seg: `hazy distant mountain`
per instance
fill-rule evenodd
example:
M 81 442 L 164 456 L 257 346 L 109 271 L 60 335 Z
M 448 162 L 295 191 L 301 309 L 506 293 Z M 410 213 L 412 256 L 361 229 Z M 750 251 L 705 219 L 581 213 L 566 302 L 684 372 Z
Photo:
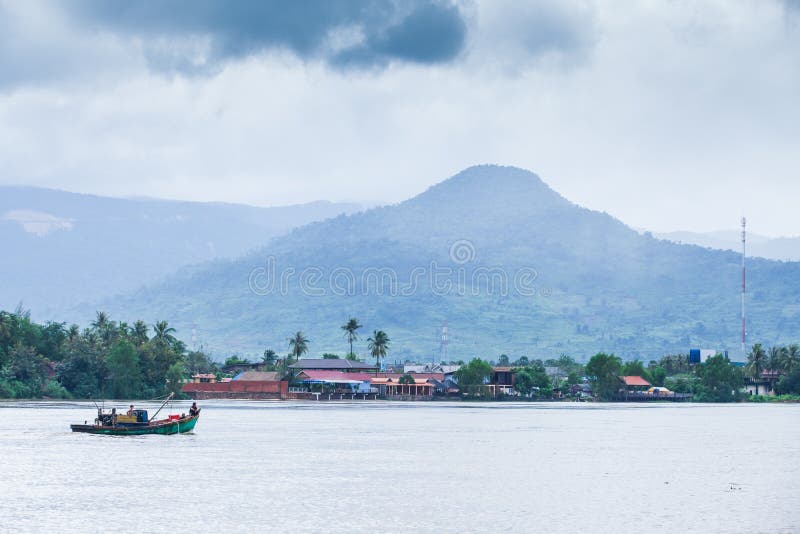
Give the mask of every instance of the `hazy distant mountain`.
M 406 202 L 303 226 L 240 259 L 185 270 L 164 282 L 103 305 L 118 318 L 170 319 L 187 337 L 190 327 L 196 330 L 197 342 L 221 351 L 243 350 L 258 353 L 268 347 L 284 352 L 288 336 L 301 329 L 310 337 L 312 354 L 347 349 L 339 326 L 355 315 L 365 326 L 357 349 L 365 355 L 365 339 L 373 329 L 385 329 L 393 341 L 390 359 L 428 359 L 439 350 L 439 330 L 445 320 L 449 329 L 448 359 L 464 359 L 477 355 L 495 357 L 502 353 L 544 358 L 564 352 L 581 357 L 601 350 L 647 359 L 691 347 L 737 348 L 739 325 L 739 255 L 672 243 L 640 234 L 610 216 L 574 205 L 549 188 L 535 174 L 515 168 L 479 165 L 466 170 Z M 798 340 L 800 329 L 800 264 L 753 259 L 750 263 L 750 339 L 766 342 Z M 83 309 L 86 318 L 95 310 Z
M 800 237 L 788 237 L 772 238 L 747 232 L 747 255 L 755 257 L 786 261 L 800 261 Z M 682 231 L 652 234 L 657 238 L 664 239 L 679 243 L 692 244 L 704 247 L 725 250 L 741 251 L 741 232 L 733 230 L 702 233 Z
M 143 199 L 116 199 L 29 187 L 0 186 L 0 242 L 4 245 L 0 261 L 0 309 L 12 309 L 20 302 L 33 311 L 34 316 L 46 318 L 82 301 L 91 301 L 134 289 L 190 264 L 221 258 L 237 257 L 296 226 L 357 210 L 357 205 L 319 202 L 295 206 L 264 208 L 218 203 L 199 203 Z

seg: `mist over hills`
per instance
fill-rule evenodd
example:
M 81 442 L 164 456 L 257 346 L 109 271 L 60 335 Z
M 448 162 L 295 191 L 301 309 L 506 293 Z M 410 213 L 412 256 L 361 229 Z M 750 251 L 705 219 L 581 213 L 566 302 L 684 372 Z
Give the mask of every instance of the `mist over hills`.
M 151 283 L 183 266 L 216 259 L 236 257 L 297 226 L 359 209 L 357 205 L 320 202 L 294 206 L 263 208 L 232 204 L 188 202 L 147 199 L 125 199 L 101 197 L 33 187 L 0 186 L 0 240 L 7 252 L 0 260 L 0 309 L 13 309 L 21 302 L 37 317 L 48 319 L 58 317 L 78 303 L 95 301 Z
M 393 341 L 389 360 L 430 360 L 439 350 L 439 329 L 445 321 L 449 328 L 448 360 L 501 355 L 547 357 L 565 353 L 581 358 L 601 350 L 627 357 L 648 359 L 698 346 L 738 351 L 740 262 L 738 254 L 673 243 L 642 235 L 609 215 L 576 206 L 551 189 L 535 174 L 516 168 L 487 165 L 469 168 L 406 202 L 308 224 L 239 259 L 186 268 L 162 282 L 93 308 L 81 307 L 84 319 L 101 307 L 119 318 L 169 319 L 184 335 L 196 330 L 195 342 L 220 353 L 259 353 L 268 347 L 285 353 L 288 336 L 301 329 L 311 338 L 311 354 L 346 351 L 340 326 L 351 315 L 363 322 L 363 339 L 374 329 L 385 329 Z M 754 259 L 749 263 L 749 340 L 770 343 L 796 341 L 800 330 L 800 264 Z M 355 345 L 362 356 L 367 352 L 363 340 Z
M 800 261 L 800 237 L 782 237 L 772 238 L 748 232 L 747 239 L 747 256 L 786 261 Z M 708 232 L 707 233 L 682 231 L 659 233 L 654 233 L 655 237 L 679 243 L 690 244 L 722 250 L 732 250 L 737 252 L 741 250 L 741 235 L 738 230 Z

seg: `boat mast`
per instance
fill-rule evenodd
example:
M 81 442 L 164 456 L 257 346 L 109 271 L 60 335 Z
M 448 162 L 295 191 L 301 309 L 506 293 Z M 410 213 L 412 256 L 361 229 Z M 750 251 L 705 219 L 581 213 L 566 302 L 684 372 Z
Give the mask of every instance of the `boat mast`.
M 170 393 L 169 395 L 162 404 L 153 416 L 149 418 L 149 421 L 155 420 L 155 418 L 158 414 L 163 408 L 172 398 L 174 395 L 174 393 Z

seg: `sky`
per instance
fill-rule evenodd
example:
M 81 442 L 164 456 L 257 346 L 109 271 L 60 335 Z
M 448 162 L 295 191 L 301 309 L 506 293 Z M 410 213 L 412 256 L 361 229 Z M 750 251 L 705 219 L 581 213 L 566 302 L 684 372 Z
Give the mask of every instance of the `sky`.
M 766 235 L 800 235 L 800 0 L 644 0 L 639 2 L 542 0 L 441 1 L 309 0 L 303 2 L 178 0 L 149 2 L 0 0 L 0 184 L 24 184 L 112 196 L 145 196 L 277 206 L 322 199 L 370 204 L 400 202 L 469 166 L 488 162 L 529 168 L 571 201 L 614 215 L 631 226 L 654 231 L 736 229 L 743 213 L 754 232 Z

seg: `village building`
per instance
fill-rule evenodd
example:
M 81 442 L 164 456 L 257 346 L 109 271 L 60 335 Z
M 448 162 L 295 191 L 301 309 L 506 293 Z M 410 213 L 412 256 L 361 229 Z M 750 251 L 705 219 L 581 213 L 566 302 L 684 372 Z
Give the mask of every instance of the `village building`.
M 779 371 L 769 370 L 765 370 L 760 373 L 758 378 L 749 377 L 747 380 L 744 387 L 746 393 L 750 395 L 760 395 L 773 396 L 776 394 L 775 387 L 781 375 Z
M 217 382 L 206 375 L 195 375 L 192 382 L 183 385 L 182 391 L 194 399 L 200 400 L 213 399 L 230 399 L 277 400 L 286 398 L 288 391 L 288 381 L 282 380 L 275 372 L 251 371 L 246 371 L 227 381 Z
M 347 372 L 377 372 L 379 368 L 375 365 L 362 362 L 343 359 L 315 359 L 309 358 L 307 359 L 301 359 L 288 367 L 293 371 L 316 370 L 336 371 Z
M 508 395 L 513 394 L 515 381 L 514 368 L 507 366 L 499 366 L 493 367 L 489 386 L 490 385 L 493 395 L 503 394 Z
M 320 391 L 344 393 L 373 393 L 371 382 L 372 376 L 366 373 L 352 372 L 347 372 L 335 370 L 322 370 L 308 369 L 300 372 L 295 379 L 295 383 L 300 383 L 311 391 Z
M 377 389 L 380 395 L 388 399 L 399 400 L 415 400 L 428 399 L 432 398 L 437 386 L 440 382 L 433 378 L 416 377 L 415 375 L 407 374 L 399 376 L 413 377 L 400 382 L 400 377 L 388 377 L 372 378 L 371 382 L 373 387 Z

